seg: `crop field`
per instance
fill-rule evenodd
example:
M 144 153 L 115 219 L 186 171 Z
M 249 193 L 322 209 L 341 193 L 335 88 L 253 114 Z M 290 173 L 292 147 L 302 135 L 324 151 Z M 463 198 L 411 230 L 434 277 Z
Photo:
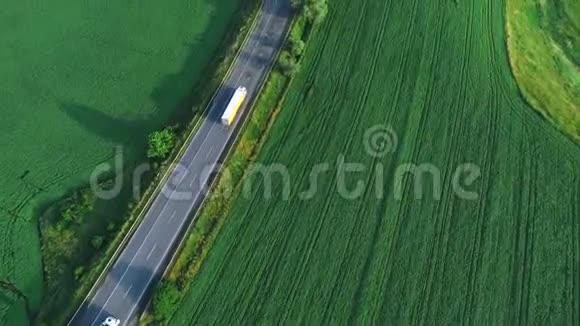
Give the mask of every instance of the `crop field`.
M 116 1 L 8 1 L 3 4 L 0 13 L 0 121 L 0 176 L 3 180 L 0 192 L 0 281 L 11 284 L 26 295 L 33 311 L 38 310 L 43 290 L 43 279 L 39 245 L 37 217 L 40 209 L 46 204 L 60 198 L 73 189 L 88 183 L 88 176 L 97 164 L 111 159 L 117 146 L 122 146 L 125 163 L 144 159 L 146 137 L 152 131 L 165 125 L 185 110 L 193 87 L 203 76 L 203 69 L 213 58 L 241 1 L 222 0 Z M 4 287 L 0 294 L 0 325 L 25 325 L 23 300 Z
M 171 323 L 175 325 L 282 324 L 328 325 L 349 324 L 407 325 L 411 324 L 462 325 L 578 325 L 580 319 L 580 148 L 525 103 L 511 74 L 505 42 L 505 0 L 364 1 L 332 0 L 327 21 L 311 38 L 304 62 L 258 159 L 270 172 L 288 170 L 289 182 L 277 173 L 270 174 L 273 185 L 271 195 L 259 176 L 252 178 L 253 190 L 238 200 L 184 301 Z M 411 162 L 426 171 L 417 183 L 409 173 L 399 180 L 399 171 Z M 361 164 L 357 171 L 341 177 L 341 161 Z M 379 127 L 381 141 L 374 143 L 371 139 Z M 283 192 L 285 183 L 291 185 L 287 198 Z

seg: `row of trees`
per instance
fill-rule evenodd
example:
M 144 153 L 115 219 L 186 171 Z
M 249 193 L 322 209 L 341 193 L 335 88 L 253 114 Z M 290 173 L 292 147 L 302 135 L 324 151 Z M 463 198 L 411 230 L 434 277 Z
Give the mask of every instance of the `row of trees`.
M 305 48 L 305 43 L 302 34 L 290 33 L 287 48 L 281 52 L 278 62 L 281 70 L 286 76 L 290 76 L 297 72 L 300 68 L 299 62 Z M 299 15 L 296 21 L 304 20 L 312 26 L 315 26 L 323 22 L 328 13 L 328 0 L 291 0 L 292 7 Z

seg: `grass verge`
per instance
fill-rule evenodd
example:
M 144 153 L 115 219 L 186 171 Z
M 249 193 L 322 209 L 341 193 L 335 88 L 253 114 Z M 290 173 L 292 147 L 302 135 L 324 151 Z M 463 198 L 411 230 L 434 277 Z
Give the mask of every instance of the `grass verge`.
M 172 265 L 152 296 L 152 302 L 151 309 L 145 313 L 142 319 L 142 324 L 149 325 L 167 324 L 187 292 L 192 281 L 196 276 L 225 221 L 229 210 L 234 200 L 240 193 L 244 176 L 250 165 L 255 159 L 281 106 L 292 80 L 292 76 L 286 76 L 278 66 L 270 73 L 264 86 L 256 102 L 249 121 L 243 130 L 234 149 L 227 158 L 210 194 L 200 210 L 194 226 L 183 243 Z M 294 19 L 289 32 L 289 39 L 306 39 L 309 34 L 310 27 L 305 18 L 302 14 Z
M 580 69 L 573 54 L 580 48 L 580 27 L 576 26 L 574 20 L 575 15 L 580 15 L 580 6 L 569 0 L 559 0 L 552 2 L 539 1 L 507 0 L 506 27 L 507 31 L 509 56 L 513 72 L 523 94 L 529 103 L 545 117 L 575 140 L 580 141 Z

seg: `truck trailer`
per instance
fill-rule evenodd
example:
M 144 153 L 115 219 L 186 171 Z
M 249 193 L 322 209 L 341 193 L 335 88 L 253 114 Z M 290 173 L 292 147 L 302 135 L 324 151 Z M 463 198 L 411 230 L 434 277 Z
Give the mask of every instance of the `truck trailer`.
M 236 116 L 239 109 L 243 103 L 247 95 L 247 89 L 244 87 L 238 87 L 234 93 L 227 106 L 221 118 L 222 125 L 230 126 Z

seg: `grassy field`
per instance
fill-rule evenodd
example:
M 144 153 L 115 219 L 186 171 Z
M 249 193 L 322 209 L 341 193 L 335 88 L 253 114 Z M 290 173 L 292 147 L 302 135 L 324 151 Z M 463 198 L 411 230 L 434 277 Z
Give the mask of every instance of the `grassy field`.
M 580 2 L 573 0 L 539 1 L 507 0 L 507 23 L 509 54 L 514 74 L 521 88 L 522 92 L 530 104 L 565 132 L 580 142 Z
M 256 178 L 254 192 L 239 198 L 172 322 L 176 325 L 227 324 L 302 324 L 313 325 L 358 324 L 405 325 L 409 324 L 538 325 L 579 324 L 580 313 L 580 148 L 530 108 L 521 96 L 512 77 L 505 44 L 505 0 L 442 1 L 333 0 L 327 23 L 313 35 L 300 73 L 294 83 L 258 159 L 263 164 L 280 163 L 287 166 L 292 186 L 288 200 L 283 198 L 281 177 L 273 177 L 273 197 L 265 200 L 263 187 Z M 442 190 L 438 201 L 426 175 L 424 198 L 416 199 L 413 178 L 404 178 L 401 200 L 394 180 L 401 164 L 410 163 L 429 163 L 441 173 Z M 364 142 L 368 129 L 376 125 L 390 126 L 394 152 L 380 157 L 370 156 Z M 343 154 L 346 162 L 360 162 L 366 169 L 345 178 L 350 190 L 361 180 L 365 190 L 354 200 L 340 194 L 337 162 Z M 459 178 L 460 184 L 477 193 L 477 200 L 468 200 L 455 191 L 454 171 L 465 162 L 478 166 L 481 176 L 473 180 Z M 320 163 L 328 162 L 330 171 L 315 178 L 318 188 L 309 201 L 298 195 L 309 187 L 311 171 Z
M 38 212 L 46 205 L 88 182 L 88 176 L 97 164 L 111 160 L 116 146 L 123 146 L 123 160 L 129 164 L 144 159 L 146 137 L 152 131 L 191 114 L 189 107 L 197 95 L 192 91 L 196 83 L 204 77 L 204 69 L 214 56 L 239 5 L 240 1 L 222 0 L 195 0 L 94 2 L 59 0 L 48 3 L 9 0 L 0 11 L 0 102 L 0 150 L 0 175 L 4 181 L 0 193 L 0 280 L 12 284 L 27 296 L 32 310 L 38 309 L 43 293 L 43 280 L 38 232 Z M 0 324 L 25 325 L 23 301 L 9 291 L 1 291 L 0 296 Z M 115 215 L 119 205 L 115 205 L 108 215 Z

